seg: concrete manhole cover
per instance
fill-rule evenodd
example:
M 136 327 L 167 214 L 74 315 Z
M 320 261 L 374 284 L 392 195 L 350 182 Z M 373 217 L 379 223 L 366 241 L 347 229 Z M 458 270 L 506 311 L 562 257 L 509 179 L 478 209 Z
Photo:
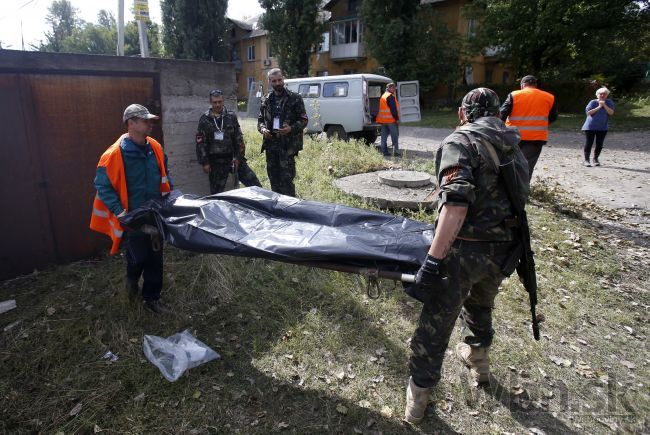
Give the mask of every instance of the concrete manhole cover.
M 354 175 L 335 180 L 335 185 L 345 192 L 355 197 L 377 205 L 381 208 L 432 209 L 436 207 L 437 199 L 435 192 L 435 185 L 430 175 L 422 172 L 410 171 L 381 171 Z M 411 185 L 416 183 L 418 186 Z
M 377 172 L 378 179 L 383 184 L 399 188 L 408 187 L 422 187 L 432 185 L 431 177 L 429 174 L 422 172 L 414 171 L 396 170 L 394 171 L 383 171 Z

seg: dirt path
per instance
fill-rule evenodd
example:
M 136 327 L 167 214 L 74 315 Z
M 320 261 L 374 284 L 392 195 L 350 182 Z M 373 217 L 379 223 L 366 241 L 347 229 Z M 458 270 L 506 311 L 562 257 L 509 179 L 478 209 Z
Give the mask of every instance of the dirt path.
M 610 209 L 615 209 L 623 213 L 631 224 L 643 227 L 645 235 L 650 235 L 650 131 L 624 132 L 610 132 L 605 141 L 605 146 L 600 158 L 602 167 L 585 167 L 581 165 L 584 136 L 580 132 L 563 131 L 551 133 L 548 143 L 543 150 L 533 177 L 533 184 L 542 183 L 551 186 L 557 185 L 567 191 L 575 194 L 575 200 L 592 203 Z M 441 141 L 451 131 L 443 129 L 401 126 L 400 135 L 400 146 L 406 153 L 420 157 L 431 156 L 430 152 L 434 151 Z
M 582 167 L 582 148 L 584 137 L 578 132 L 552 132 L 539 160 L 533 179 L 533 183 L 557 183 L 565 189 L 573 192 L 582 199 L 593 201 L 605 207 L 619 209 L 638 209 L 650 211 L 650 131 L 611 133 L 606 137 L 604 150 L 600 158 L 602 167 Z M 421 153 L 435 150 L 440 141 L 450 132 L 446 129 L 401 127 L 400 148 Z

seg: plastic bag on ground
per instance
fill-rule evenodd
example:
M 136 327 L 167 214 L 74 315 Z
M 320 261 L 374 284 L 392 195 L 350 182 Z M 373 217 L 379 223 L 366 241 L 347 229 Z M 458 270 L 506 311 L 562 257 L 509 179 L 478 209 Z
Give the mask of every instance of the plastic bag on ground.
M 197 339 L 187 330 L 186 330 L 166 338 L 149 335 L 144 335 L 143 346 L 144 353 L 148 360 L 158 368 L 166 379 L 171 382 L 175 381 L 187 370 L 212 360 L 220 358 L 219 354 Z

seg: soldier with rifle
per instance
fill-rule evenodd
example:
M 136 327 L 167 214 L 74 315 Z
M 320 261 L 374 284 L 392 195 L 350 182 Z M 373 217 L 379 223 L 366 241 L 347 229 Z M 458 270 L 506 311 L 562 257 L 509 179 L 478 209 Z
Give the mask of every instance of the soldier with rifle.
M 492 312 L 499 285 L 518 268 L 531 299 L 535 333 L 538 338 L 537 321 L 533 313 L 536 300 L 535 274 L 524 207 L 529 193 L 528 164 L 518 145 L 520 138 L 516 128 L 507 127 L 499 117 L 499 98 L 493 90 L 478 87 L 465 95 L 459 108 L 460 127 L 442 142 L 436 154 L 436 175 L 439 185 L 439 211 L 435 234 L 426 259 L 416 276 L 415 283 L 407 287 L 405 292 L 425 303 L 411 342 L 410 373 L 405 418 L 408 422 L 417 423 L 423 419 L 431 390 L 441 378 L 441 366 L 456 319 L 460 315 L 469 332 L 456 347 L 456 355 L 468 367 L 475 384 L 489 381 L 489 350 L 493 339 Z

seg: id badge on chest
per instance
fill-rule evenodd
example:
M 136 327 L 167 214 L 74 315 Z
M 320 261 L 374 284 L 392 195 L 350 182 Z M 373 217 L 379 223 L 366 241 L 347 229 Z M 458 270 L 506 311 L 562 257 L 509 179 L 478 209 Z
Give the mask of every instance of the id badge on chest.
M 280 128 L 280 119 L 279 117 L 275 117 L 273 118 L 273 122 L 272 129 L 275 130 L 279 130 Z
M 224 135 L 223 131 L 215 131 L 214 134 L 214 140 L 223 141 L 224 139 Z

